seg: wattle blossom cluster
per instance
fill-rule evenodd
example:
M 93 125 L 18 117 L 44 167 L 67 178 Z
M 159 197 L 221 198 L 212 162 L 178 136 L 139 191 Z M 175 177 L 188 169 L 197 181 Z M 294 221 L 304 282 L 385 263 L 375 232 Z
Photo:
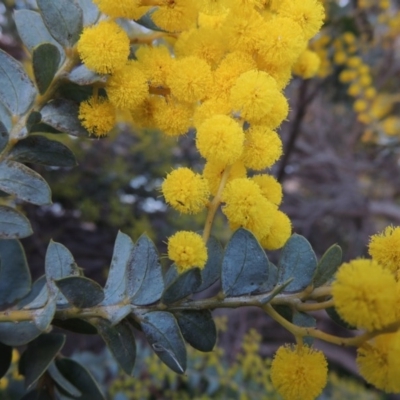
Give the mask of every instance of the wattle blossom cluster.
M 130 113 L 137 127 L 159 129 L 169 136 L 177 137 L 186 134 L 190 128 L 196 130 L 196 146 L 205 163 L 203 171 L 198 173 L 186 168 L 179 168 L 168 174 L 162 186 L 162 192 L 168 204 L 181 213 L 196 214 L 210 206 L 210 195 L 214 196 L 213 204 L 220 205 L 232 229 L 243 227 L 251 231 L 265 248 L 271 250 L 281 248 L 292 233 L 290 219 L 278 209 L 283 196 L 280 184 L 266 172 L 282 156 L 282 142 L 276 130 L 288 114 L 288 103 L 282 91 L 291 79 L 293 69 L 306 78 L 317 70 L 318 59 L 307 48 L 308 41 L 320 30 L 324 17 L 324 10 L 319 0 L 121 0 L 94 0 L 104 15 L 99 23 L 84 30 L 78 43 L 78 51 L 83 62 L 88 68 L 99 74 L 108 74 L 105 90 L 108 98 L 93 98 L 80 105 L 80 118 L 83 125 L 95 136 L 105 135 L 110 129 L 116 111 L 120 110 Z M 198 245 L 201 238 L 198 234 L 186 232 L 169 239 L 168 254 L 182 272 L 192 267 L 203 267 L 207 258 L 206 247 Z M 128 35 L 117 22 L 116 18 L 138 19 L 150 11 L 151 20 L 166 33 L 158 35 L 157 41 L 147 40 L 132 53 Z

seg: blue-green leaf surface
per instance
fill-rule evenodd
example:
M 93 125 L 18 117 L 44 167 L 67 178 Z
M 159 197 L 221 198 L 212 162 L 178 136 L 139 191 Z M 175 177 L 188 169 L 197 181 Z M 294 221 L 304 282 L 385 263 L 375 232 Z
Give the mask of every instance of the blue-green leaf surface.
M 0 100 L 0 120 L 6 129 L 7 132 L 10 132 L 12 128 L 12 119 L 10 113 L 10 112 Z
M 318 263 L 317 268 L 314 275 L 313 280 L 314 287 L 318 287 L 323 285 L 329 281 L 333 277 L 340 266 L 342 262 L 342 250 L 339 246 L 335 244 L 328 249 L 324 254 Z
M 92 0 L 78 0 L 78 3 L 83 12 L 83 24 L 84 26 L 93 25 L 98 19 L 100 15 L 100 12 L 98 8 L 93 2 Z
M 0 206 L 0 239 L 15 239 L 27 237 L 33 233 L 31 225 L 29 221 L 23 214 L 16 210 L 10 207 L 4 206 Z

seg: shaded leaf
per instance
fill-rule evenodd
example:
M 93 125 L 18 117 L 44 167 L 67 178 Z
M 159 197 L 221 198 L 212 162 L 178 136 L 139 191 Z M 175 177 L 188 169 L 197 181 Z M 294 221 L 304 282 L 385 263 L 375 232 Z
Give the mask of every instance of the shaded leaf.
M 182 311 L 176 314 L 176 317 L 183 336 L 184 338 L 191 346 L 200 351 L 207 352 L 212 351 L 215 345 L 217 337 L 217 330 L 210 311 L 208 310 L 194 310 L 192 311 Z
M 159 311 L 145 313 L 141 322 L 142 329 L 147 339 L 153 350 L 164 363 L 176 373 L 183 374 L 186 369 L 186 348 L 178 325 L 173 315 L 167 312 Z
M 98 8 L 93 2 L 92 0 L 78 0 L 78 3 L 83 12 L 83 24 L 84 26 L 93 25 L 98 19 L 100 15 L 100 12 Z
M 0 240 L 0 259 L 1 263 L 0 268 L 0 305 L 11 304 L 17 300 L 22 298 L 28 294 L 31 288 L 31 277 L 24 250 L 21 244 L 18 240 Z
M 290 306 L 284 305 L 273 305 L 273 307 L 280 315 L 284 317 L 287 321 L 292 322 L 293 316 L 293 310 Z
M 81 64 L 81 65 L 72 70 L 68 77 L 70 81 L 75 83 L 79 85 L 90 85 L 97 82 L 101 82 L 105 83 L 107 79 L 105 75 L 99 75 L 94 72 L 90 70 L 83 64 Z
M 33 233 L 31 225 L 29 221 L 23 214 L 16 210 L 10 207 L 4 206 L 0 206 L 0 239 L 14 239 L 23 238 L 29 236 Z
M 81 137 L 88 137 L 89 133 L 81 124 L 78 117 L 79 111 L 79 105 L 70 100 L 62 99 L 55 99 L 45 105 L 41 110 L 42 118 L 42 122 L 61 132 L 65 132 L 71 135 Z
M 154 9 L 148 12 L 139 19 L 135 20 L 136 23 L 146 28 L 154 31 L 165 32 L 167 32 L 166 31 L 158 27 L 154 22 L 151 17 L 152 13 L 156 10 Z
M 82 393 L 64 377 L 58 369 L 55 363 L 53 361 L 49 366 L 47 370 L 47 371 L 56 384 L 69 394 L 74 397 L 79 397 Z
M 86 321 L 81 319 L 75 318 L 71 318 L 66 320 L 53 319 L 52 324 L 53 325 L 66 330 L 77 333 L 84 334 L 89 334 L 93 335 L 98 333 L 96 328 L 92 325 Z
M 306 313 L 298 312 L 294 312 L 292 322 L 296 325 L 302 327 L 312 327 L 312 328 L 316 327 L 316 319 L 312 316 Z M 304 343 L 308 344 L 310 346 L 313 344 L 314 338 L 310 336 L 305 336 L 303 339 Z
M 164 283 L 162 273 L 162 268 L 159 259 L 157 250 L 154 244 L 146 235 L 142 235 L 138 240 L 133 250 L 132 257 L 129 264 L 127 272 L 127 292 L 128 296 L 131 300 L 132 304 L 139 305 L 145 305 L 153 303 L 159 300 L 164 289 Z
M 13 348 L 4 344 L 0 343 L 0 379 L 6 374 L 11 364 L 12 358 L 12 354 Z
M 102 302 L 104 298 L 104 293 L 102 287 L 96 282 L 90 279 L 84 277 L 76 276 L 70 276 L 57 281 L 56 280 L 56 284 L 63 294 L 67 299 L 69 303 L 76 307 L 81 308 L 88 308 L 93 307 Z
M 266 282 L 264 283 L 256 293 L 263 293 L 268 292 L 274 289 L 277 284 L 278 280 L 278 269 L 274 264 L 269 261 L 269 267 L 268 278 Z
M 20 309 L 24 307 L 33 301 L 39 294 L 42 290 L 46 283 L 46 279 L 45 275 L 42 275 L 41 277 L 36 280 L 33 284 L 29 293 L 18 302 L 18 309 Z
M 132 254 L 135 246 L 129 236 L 119 231 L 118 233 L 114 247 L 114 249 L 110 269 L 106 284 L 104 289 L 105 297 L 103 304 L 107 305 L 121 302 L 127 295 L 127 271 L 130 265 Z
M 56 309 L 56 297 L 55 295 L 48 298 L 46 305 L 42 308 L 33 311 L 33 320 L 37 328 L 43 332 L 47 330 L 51 323 L 55 313 Z
M 72 47 L 77 41 L 83 28 L 83 14 L 82 10 L 74 0 L 36 0 L 44 22 L 51 35 L 62 45 L 66 47 Z
M 318 287 L 323 285 L 329 281 L 334 275 L 338 269 L 342 262 L 342 250 L 339 246 L 335 244 L 328 249 L 324 254 L 318 263 L 317 268 L 314 275 L 313 280 L 314 287 Z
M 193 268 L 183 273 L 178 275 L 176 279 L 169 283 L 164 292 L 162 296 L 162 301 L 166 304 L 170 304 L 189 296 L 194 293 L 197 288 L 201 285 L 201 274 L 199 268 Z
M 32 64 L 35 80 L 40 93 L 43 94 L 46 92 L 52 82 L 60 64 L 61 60 L 61 55 L 57 47 L 50 43 L 42 43 L 33 49 L 32 60 Z
M 0 153 L 7 147 L 9 140 L 9 135 L 7 129 L 0 119 Z
M 268 280 L 268 260 L 264 251 L 254 236 L 250 231 L 240 228 L 232 236 L 226 247 L 222 265 L 221 278 L 223 291 L 228 296 L 238 296 L 251 293 L 259 289 Z
M 74 155 L 69 148 L 57 141 L 51 140 L 43 136 L 37 135 L 31 135 L 26 138 L 18 142 L 13 148 L 10 153 L 10 158 L 16 161 L 27 163 L 34 163 L 43 165 L 65 167 L 72 167 L 77 165 Z
M 200 292 L 208 288 L 213 284 L 220 278 L 221 274 L 221 269 L 223 257 L 224 252 L 222 247 L 218 240 L 212 236 L 207 240 L 207 251 L 208 257 L 207 262 L 205 266 L 201 271 L 202 283 L 196 290 L 196 292 Z
M 8 109 L 13 115 L 21 115 L 25 113 L 32 104 L 37 94 L 36 88 L 25 72 L 21 64 L 5 52 L 0 49 L 0 100 Z
M 325 310 L 329 317 L 338 325 L 344 328 L 351 330 L 356 330 L 357 328 L 349 324 L 344 320 L 341 317 L 337 312 L 335 307 L 329 307 L 325 309 Z
M 271 293 L 270 293 L 264 298 L 260 301 L 262 305 L 263 304 L 266 304 L 279 294 L 283 292 L 288 285 L 290 285 L 293 280 L 293 278 L 291 278 L 282 284 L 277 285 L 272 291 Z
M 99 388 L 97 384 L 90 373 L 81 365 L 75 361 L 66 357 L 61 359 L 57 359 L 55 363 L 59 371 L 75 388 L 81 392 L 80 400 L 101 400 L 105 399 Z
M 49 333 L 41 335 L 30 343 L 27 348 L 24 356 L 20 361 L 23 365 L 20 366 L 20 370 L 25 374 L 25 385 L 29 390 L 43 374 L 62 348 L 65 342 L 65 335 L 54 333 Z
M 293 234 L 286 243 L 282 250 L 278 266 L 279 272 L 279 282 L 280 284 L 291 278 L 294 278 L 292 282 L 285 288 L 285 291 L 292 292 L 301 291 L 310 285 L 317 266 L 317 262 L 315 254 L 309 242 L 302 235 Z
M 0 189 L 9 194 L 14 195 L 20 199 L 37 205 L 46 205 L 51 204 L 51 192 L 49 187 L 45 180 L 40 175 L 24 165 L 14 161 L 9 160 L 0 164 Z
M 26 123 L 26 127 L 29 133 L 30 132 L 31 132 L 32 127 L 41 122 L 41 113 L 37 111 L 32 111 L 29 115 L 27 120 Z M 19 143 L 18 141 L 17 145 Z M 23 140 L 25 140 L 24 138 Z
M 12 119 L 9 111 L 1 101 L 0 102 L 0 121 L 3 125 L 6 131 L 9 132 L 11 131 L 12 127 Z
M 59 86 L 58 91 L 59 96 L 68 100 L 76 103 L 80 103 L 89 99 L 93 94 L 93 88 L 90 86 L 82 86 L 77 84 L 73 82 L 66 81 Z M 102 89 L 99 90 L 99 95 L 103 96 Z M 80 135 L 83 136 L 85 135 Z
M 0 322 L 0 342 L 13 347 L 20 346 L 24 345 L 30 342 L 42 333 L 35 325 L 34 323 L 30 321 L 16 323 L 12 322 Z
M 96 324 L 98 328 L 99 333 L 103 339 L 121 368 L 129 375 L 132 376 L 136 357 L 136 343 L 132 328 L 128 322 L 123 320 L 113 327 L 108 321 L 99 319 Z
M 37 389 L 39 390 L 34 390 L 29 392 L 23 396 L 20 400 L 52 400 L 51 396 L 49 394 L 46 390 L 47 389 Z

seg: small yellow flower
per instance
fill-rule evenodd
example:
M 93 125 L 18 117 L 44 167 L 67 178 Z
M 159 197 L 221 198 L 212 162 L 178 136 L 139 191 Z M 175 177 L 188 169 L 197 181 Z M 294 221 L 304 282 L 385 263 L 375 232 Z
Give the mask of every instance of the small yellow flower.
M 371 238 L 369 245 L 369 253 L 374 260 L 383 266 L 383 268 L 390 270 L 399 279 L 400 263 L 400 227 L 388 226 L 382 233 L 373 235 Z
M 263 196 L 274 204 L 278 206 L 280 205 L 283 197 L 282 188 L 281 184 L 276 180 L 273 176 L 265 174 L 261 174 L 259 175 L 255 175 L 250 179 L 255 182 L 260 188 Z
M 97 4 L 101 12 L 113 18 L 119 18 L 138 19 L 146 13 L 151 7 L 147 6 L 139 6 L 140 0 L 117 0 L 119 1 L 111 0 L 93 0 L 95 4 Z
M 203 210 L 208 201 L 209 193 L 208 182 L 200 175 L 195 173 L 188 168 L 178 168 L 169 174 L 164 181 L 161 188 L 166 201 L 175 209 L 183 213 L 194 214 Z
M 282 248 L 290 237 L 291 235 L 292 227 L 291 222 L 288 216 L 282 212 L 278 210 L 275 215 L 270 231 L 267 236 L 261 239 L 260 243 L 262 247 L 268 250 L 276 250 Z
M 201 236 L 196 233 L 188 231 L 179 231 L 168 239 L 168 257 L 177 265 L 178 272 L 182 273 L 194 267 L 204 268 L 207 260 L 207 248 Z
M 202 156 L 208 160 L 206 161 L 218 161 L 226 165 L 230 165 L 237 161 L 241 155 L 243 150 L 244 134 L 242 129 L 236 121 L 225 115 L 214 115 L 214 116 L 204 121 L 197 130 L 196 141 L 196 146 Z
M 260 120 L 258 124 L 270 129 L 273 130 L 279 127 L 288 115 L 289 111 L 289 105 L 287 100 L 285 96 L 280 92 L 276 96 L 271 110 Z
M 357 352 L 357 363 L 361 374 L 366 380 L 377 388 L 383 390 L 388 393 L 400 393 L 400 382 L 398 375 L 400 368 L 400 332 L 395 333 L 380 335 L 360 347 Z
M 129 38 L 123 29 L 116 23 L 112 21 L 101 21 L 98 25 L 85 28 L 81 35 L 77 45 L 77 49 L 80 56 L 85 65 L 90 69 L 101 74 L 109 74 L 121 68 L 126 64 L 130 50 L 130 43 Z
M 98 137 L 105 136 L 114 127 L 116 120 L 116 114 L 114 106 L 106 99 L 102 97 L 96 99 L 92 97 L 89 99 L 81 103 L 79 109 L 79 118 L 83 127 L 88 130 L 90 134 Z
M 371 331 L 377 329 L 381 329 L 395 321 L 398 299 L 395 279 L 391 272 L 384 268 L 374 260 L 358 259 L 350 262 L 342 264 L 336 275 L 336 279 L 332 285 L 332 293 L 336 309 L 342 318 L 351 325 Z
M 313 400 L 321 393 L 327 382 L 327 362 L 324 355 L 321 351 L 313 349 L 305 345 L 301 347 L 297 345 L 293 346 L 286 345 L 279 348 L 276 353 L 272 362 L 271 369 L 271 379 L 274 386 L 278 392 L 286 400 Z
M 300 56 L 292 68 L 294 74 L 298 75 L 304 79 L 308 79 L 314 77 L 317 73 L 319 69 L 321 62 L 320 58 L 316 52 L 306 49 Z

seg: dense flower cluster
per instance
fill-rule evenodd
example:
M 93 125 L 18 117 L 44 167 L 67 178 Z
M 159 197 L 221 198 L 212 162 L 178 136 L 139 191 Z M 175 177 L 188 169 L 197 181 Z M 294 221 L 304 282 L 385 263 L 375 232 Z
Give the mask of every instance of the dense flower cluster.
M 108 105 L 132 115 L 133 121 L 141 128 L 159 129 L 169 136 L 180 136 L 192 129 L 196 129 L 196 147 L 205 160 L 204 171 L 200 174 L 183 167 L 170 173 L 162 186 L 162 193 L 170 206 L 182 213 L 197 213 L 208 206 L 210 193 L 223 201 L 222 210 L 232 228 L 244 227 L 252 231 L 266 249 L 281 248 L 292 233 L 290 219 L 278 209 L 282 199 L 282 191 L 278 182 L 262 172 L 272 167 L 282 154 L 282 142 L 276 130 L 289 113 L 288 103 L 282 91 L 291 79 L 292 70 L 306 78 L 314 75 L 318 67 L 318 57 L 307 48 L 308 41 L 321 29 L 324 18 L 324 10 L 319 0 L 293 0 L 275 1 L 253 0 L 173 0 L 124 0 L 116 2 L 108 0 L 95 0 L 104 16 L 96 25 L 85 28 L 78 43 L 78 51 L 84 64 L 90 69 L 101 74 L 109 74 L 105 86 L 107 101 L 94 99 L 81 105 L 80 117 L 85 127 L 94 135 L 103 135 L 111 120 L 109 110 L 103 114 L 105 120 L 95 107 Z M 154 23 L 166 32 L 163 38 L 129 49 L 129 37 L 114 19 L 119 18 L 136 19 L 148 12 Z M 187 269 L 189 263 L 174 255 L 176 266 Z M 253 170 L 262 173 L 254 176 Z

